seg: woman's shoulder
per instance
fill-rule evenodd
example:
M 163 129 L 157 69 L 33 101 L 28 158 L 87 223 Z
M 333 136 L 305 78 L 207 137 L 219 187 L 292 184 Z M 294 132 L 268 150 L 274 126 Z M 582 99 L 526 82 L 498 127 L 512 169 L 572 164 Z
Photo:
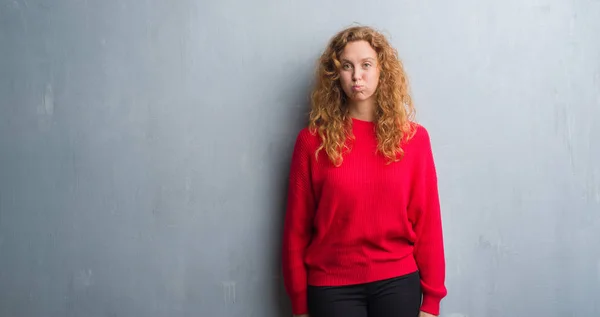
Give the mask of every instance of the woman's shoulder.
M 304 127 L 298 131 L 296 138 L 296 142 L 298 143 L 309 144 L 313 144 L 318 141 L 319 137 L 317 132 L 312 130 L 308 127 Z
M 298 131 L 296 136 L 295 143 L 295 148 L 300 149 L 311 151 L 316 150 L 319 145 L 319 137 L 317 132 L 312 130 L 308 127 L 304 127 Z
M 408 142 L 408 144 L 411 144 L 419 146 L 424 146 L 428 147 L 430 143 L 430 135 L 428 129 L 423 125 L 419 123 L 415 122 L 411 122 L 410 124 L 411 126 L 412 136 Z

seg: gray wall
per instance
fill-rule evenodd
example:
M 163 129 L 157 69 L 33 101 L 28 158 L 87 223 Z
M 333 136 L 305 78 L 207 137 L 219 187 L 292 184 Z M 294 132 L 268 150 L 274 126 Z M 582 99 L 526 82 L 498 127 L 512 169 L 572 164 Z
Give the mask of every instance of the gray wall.
M 600 2 L 591 0 L 485 1 L 325 1 L 186 1 L 1 0 L 0 15 L 0 316 L 212 316 L 263 317 L 289 316 L 289 305 L 281 286 L 278 252 L 288 166 L 295 135 L 303 124 L 314 62 L 331 34 L 355 21 L 385 30 L 402 55 L 410 76 L 420 122 L 430 129 L 438 168 L 447 253 L 449 294 L 442 307 L 442 317 L 597 316 L 600 312 L 600 15 Z

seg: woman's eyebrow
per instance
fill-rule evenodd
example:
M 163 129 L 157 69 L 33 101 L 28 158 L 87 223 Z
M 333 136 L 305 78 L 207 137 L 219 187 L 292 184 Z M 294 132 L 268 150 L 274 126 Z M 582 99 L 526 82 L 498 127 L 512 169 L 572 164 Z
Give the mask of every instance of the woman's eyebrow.
M 375 58 L 370 57 L 366 57 L 366 58 L 361 59 L 361 61 L 365 61 L 369 60 L 371 61 L 375 61 Z M 345 58 L 342 58 L 341 61 L 344 62 L 351 62 L 351 61 Z

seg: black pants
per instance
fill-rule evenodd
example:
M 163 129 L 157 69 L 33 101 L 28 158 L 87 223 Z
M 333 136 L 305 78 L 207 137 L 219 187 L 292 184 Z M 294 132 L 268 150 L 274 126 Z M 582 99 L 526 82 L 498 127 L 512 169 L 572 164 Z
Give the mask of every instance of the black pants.
M 418 317 L 421 303 L 421 290 L 419 274 L 415 272 L 404 276 L 371 283 L 356 285 L 337 287 L 308 286 L 308 292 L 307 296 L 309 313 L 310 317 Z

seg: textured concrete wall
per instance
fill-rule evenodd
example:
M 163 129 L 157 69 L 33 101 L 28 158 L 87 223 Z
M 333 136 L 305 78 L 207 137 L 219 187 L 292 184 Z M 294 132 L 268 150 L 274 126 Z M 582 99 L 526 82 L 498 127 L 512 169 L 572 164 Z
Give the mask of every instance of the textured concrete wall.
M 287 316 L 290 310 L 281 286 L 278 252 L 288 166 L 293 140 L 304 119 L 313 66 L 330 35 L 355 21 L 385 30 L 404 59 L 411 81 L 420 121 L 430 130 L 438 167 L 447 252 L 449 294 L 442 307 L 442 317 L 597 316 L 600 312 L 600 57 L 600 2 L 591 0 L 483 1 L 251 1 L 184 1 L 1 0 L 0 15 L 0 316 L 211 316 L 264 317 Z

